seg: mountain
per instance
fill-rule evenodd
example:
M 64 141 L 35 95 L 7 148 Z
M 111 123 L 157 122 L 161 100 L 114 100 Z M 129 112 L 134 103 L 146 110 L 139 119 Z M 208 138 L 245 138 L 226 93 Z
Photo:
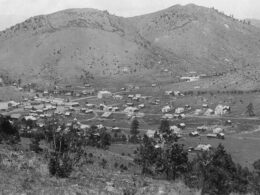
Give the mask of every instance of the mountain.
M 257 66 L 260 60 L 260 30 L 254 26 L 243 23 L 216 10 L 190 4 L 185 6 L 177 5 L 155 13 L 128 18 L 118 17 L 107 12 L 93 9 L 71 9 L 58 12 L 52 14 L 33 17 L 0 33 L 0 70 L 2 78 L 11 79 L 21 78 L 23 82 L 32 82 L 48 84 L 61 82 L 82 81 L 91 79 L 100 80 L 113 77 L 117 81 L 141 80 L 151 82 L 155 80 L 171 80 L 188 72 L 195 71 L 202 74 L 217 75 L 222 73 L 236 75 L 235 78 L 241 78 L 241 72 L 249 72 L 249 74 L 258 74 L 259 69 Z M 163 72 L 167 69 L 168 73 Z
M 132 20 L 137 24 L 139 32 L 153 44 L 175 54 L 180 58 L 185 59 L 187 68 L 194 68 L 201 71 L 205 69 L 211 71 L 215 69 L 220 70 L 227 70 L 233 67 L 231 65 L 238 67 L 243 64 L 240 61 L 252 59 L 256 60 L 258 63 L 259 59 L 255 59 L 258 54 L 260 44 L 259 43 L 259 30 L 251 26 L 242 23 L 230 17 L 221 14 L 215 10 L 190 4 L 186 6 L 174 6 L 168 9 L 156 13 L 134 18 Z

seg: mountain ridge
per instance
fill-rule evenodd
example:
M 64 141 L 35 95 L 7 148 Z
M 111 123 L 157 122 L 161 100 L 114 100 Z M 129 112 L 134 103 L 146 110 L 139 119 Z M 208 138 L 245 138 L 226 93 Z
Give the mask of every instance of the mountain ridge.
M 189 71 L 194 71 L 204 74 L 212 74 L 231 71 L 237 69 L 241 71 L 245 69 L 250 72 L 258 73 L 259 69 L 252 71 L 251 64 L 254 68 L 260 61 L 260 44 L 259 39 L 260 29 L 248 24 L 243 23 L 214 9 L 190 4 L 184 6 L 178 5 L 156 12 L 139 16 L 125 18 L 112 15 L 107 12 L 89 8 L 69 9 L 46 15 L 35 16 L 0 33 L 0 70 L 10 73 L 10 78 L 22 77 L 24 81 L 41 82 L 46 80 L 51 83 L 56 83 L 62 80 L 66 82 L 72 80 L 79 80 L 85 77 L 87 72 L 97 78 L 108 77 L 112 76 L 120 80 L 136 76 L 149 80 L 150 77 L 173 79 Z M 162 69 L 169 69 L 169 74 L 162 73 Z

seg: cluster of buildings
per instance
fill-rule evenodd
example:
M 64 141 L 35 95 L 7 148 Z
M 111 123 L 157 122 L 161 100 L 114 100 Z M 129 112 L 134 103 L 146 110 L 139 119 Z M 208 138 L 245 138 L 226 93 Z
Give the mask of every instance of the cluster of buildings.
M 7 111 L 11 109 L 17 108 L 20 104 L 20 103 L 13 101 L 7 101 L 5 102 L 0 102 L 0 111 Z
M 36 96 L 36 97 L 30 99 L 26 98 L 24 98 L 24 100 L 20 102 L 11 101 L 7 102 L 0 102 L 0 109 L 1 113 L 5 115 L 10 115 L 12 119 L 13 117 L 18 119 L 18 116 L 22 117 L 22 115 L 25 120 L 29 120 L 36 121 L 41 118 L 48 118 L 52 117 L 53 114 L 57 114 L 67 116 L 71 116 L 70 112 L 75 110 L 75 107 L 79 107 L 80 106 L 78 102 L 68 102 L 61 98 L 45 97 L 41 97 Z M 10 113 L 12 114 L 7 114 Z
M 213 109 L 209 108 L 207 104 L 204 104 L 202 105 L 203 109 L 197 109 L 194 111 L 194 115 L 198 115 L 213 116 L 211 115 L 221 116 L 227 114 L 231 112 L 231 107 L 226 105 L 222 105 L 220 104 L 215 107 L 215 109 Z

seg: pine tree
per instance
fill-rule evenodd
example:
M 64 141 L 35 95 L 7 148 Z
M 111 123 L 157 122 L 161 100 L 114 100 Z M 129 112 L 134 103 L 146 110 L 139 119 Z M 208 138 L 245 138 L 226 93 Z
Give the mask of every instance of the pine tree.
M 136 136 L 140 133 L 138 129 L 139 129 L 139 122 L 135 117 L 133 121 L 132 120 L 130 131 L 131 135 Z
M 142 144 L 137 149 L 136 156 L 134 160 L 134 161 L 142 167 L 142 173 L 145 174 L 150 174 L 153 172 L 151 167 L 159 160 L 159 156 L 161 153 L 161 149 L 159 148 L 155 148 L 155 142 L 150 138 L 146 135 L 144 135 Z
M 189 166 L 188 155 L 188 154 L 184 149 L 183 145 L 179 144 L 173 144 L 170 148 L 166 149 L 163 153 L 161 163 L 162 161 L 162 167 L 160 171 L 159 172 L 165 173 L 167 177 L 167 179 L 172 180 L 170 179 L 174 180 L 181 176 L 182 174 L 187 172 Z
M 166 119 L 165 119 L 161 121 L 160 128 L 159 126 L 160 133 L 165 133 L 169 134 L 170 132 L 170 125 L 168 120 Z
M 135 117 L 131 124 L 130 131 L 131 135 L 130 140 L 130 142 L 134 143 L 138 143 L 138 139 L 137 135 L 140 133 L 138 129 L 139 129 L 139 122 Z
M 30 145 L 30 149 L 35 152 L 38 153 L 42 151 L 42 147 L 41 149 L 39 142 L 40 142 L 40 140 L 39 136 L 35 136 L 32 140 Z
M 106 133 L 108 132 L 103 132 L 102 134 L 101 132 L 100 139 L 100 147 L 104 149 L 107 149 L 111 144 L 111 138 L 110 134 Z
M 250 117 L 255 116 L 254 111 L 253 105 L 251 101 L 247 107 L 247 111 L 246 111 L 249 115 Z

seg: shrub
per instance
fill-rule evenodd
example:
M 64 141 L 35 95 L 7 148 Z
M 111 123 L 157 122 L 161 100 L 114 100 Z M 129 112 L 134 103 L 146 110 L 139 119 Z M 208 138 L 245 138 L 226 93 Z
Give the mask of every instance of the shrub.
M 100 165 L 104 170 L 106 168 L 107 164 L 108 163 L 106 159 L 102 159 L 101 163 L 100 161 Z
M 89 158 L 92 158 L 94 156 L 92 155 L 94 154 L 90 153 L 88 154 Z
M 41 149 L 39 143 L 40 142 L 40 138 L 38 137 L 36 137 L 32 139 L 32 143 L 30 145 L 30 150 L 34 151 L 34 152 L 38 153 L 42 151 L 42 147 Z
M 50 158 L 49 161 L 49 172 L 52 176 L 56 176 L 61 178 L 65 178 L 69 177 L 72 171 L 72 162 L 68 155 L 60 154 L 56 153 L 52 153 Z
M 122 170 L 120 171 L 127 171 L 128 169 L 128 167 L 123 164 L 121 164 L 119 168 Z
M 186 184 L 191 187 L 194 185 L 198 188 L 202 188 L 202 193 L 207 194 L 220 194 L 227 195 L 232 192 L 245 194 L 245 193 L 249 192 L 249 178 L 251 178 L 251 174 L 247 168 L 243 168 L 239 165 L 236 165 L 231 158 L 230 154 L 226 153 L 224 147 L 220 144 L 215 150 L 208 152 L 204 152 L 194 159 L 191 172 L 186 177 Z M 194 178 L 194 180 L 189 179 L 188 177 Z
M 167 177 L 168 180 L 174 180 L 178 178 L 182 175 L 187 172 L 189 167 L 188 154 L 184 149 L 184 146 L 179 144 L 174 143 L 170 148 L 169 148 L 163 151 L 162 155 L 161 155 L 159 160 L 160 162 L 159 166 L 156 170 L 160 173 L 165 173 Z
M 114 164 L 115 169 L 116 168 L 118 168 L 118 163 L 116 161 Z
M 15 122 L 10 122 L 10 118 L 8 117 L 2 117 L 4 118 L 0 118 L 0 140 L 1 142 L 4 141 L 7 143 L 11 144 L 15 144 L 20 141 L 20 136 L 18 130 L 17 124 L 13 123 Z

